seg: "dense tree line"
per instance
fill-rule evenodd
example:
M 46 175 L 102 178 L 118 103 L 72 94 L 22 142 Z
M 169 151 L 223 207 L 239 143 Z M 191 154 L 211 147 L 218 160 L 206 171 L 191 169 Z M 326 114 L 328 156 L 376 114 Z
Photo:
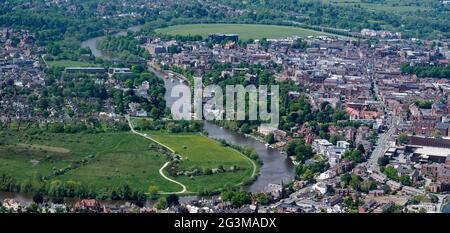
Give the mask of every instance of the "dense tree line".
M 250 192 L 246 192 L 242 191 L 241 192 L 229 191 L 224 191 L 221 196 L 223 201 L 229 201 L 234 208 L 239 208 L 244 205 L 246 204 L 250 204 L 252 199 L 252 195 Z
M 314 177 L 315 176 L 325 171 L 329 168 L 329 165 L 327 161 L 321 160 L 323 161 L 316 161 L 306 164 L 302 164 L 298 165 L 295 169 L 296 175 L 300 180 L 308 181 L 312 181 Z
M 450 66 L 448 65 L 443 67 L 437 66 L 411 66 L 408 64 L 403 64 L 401 68 L 402 73 L 407 74 L 414 74 L 418 76 L 419 77 L 424 77 L 441 78 L 450 79 Z
M 254 148 L 249 146 L 241 146 L 230 143 L 223 139 L 218 139 L 219 142 L 224 146 L 228 146 L 240 152 L 246 156 L 247 157 L 257 162 L 257 164 L 262 165 L 263 165 L 263 162 Z
M 94 187 L 73 181 L 45 180 L 42 176 L 36 175 L 27 180 L 20 182 L 11 176 L 4 174 L 0 174 L 0 191 L 9 192 L 38 193 L 42 195 L 46 195 L 54 198 L 58 202 L 62 202 L 64 197 L 91 198 L 119 200 L 130 200 L 142 202 L 146 200 L 146 195 L 143 193 L 133 188 L 126 184 L 104 190 L 98 191 Z
M 294 156 L 298 162 L 303 163 L 314 155 L 313 150 L 310 144 L 307 143 L 303 140 L 293 140 L 288 142 L 284 150 L 289 157 Z
M 67 5 L 47 4 L 42 1 L 34 1 L 30 3 L 21 0 L 19 1 L 8 1 L 0 6 L 0 25 L 5 26 L 31 30 L 36 33 L 38 42 L 44 44 L 71 38 L 79 41 L 105 34 L 105 29 L 114 28 L 125 28 L 147 22 L 144 30 L 150 31 L 156 28 L 177 24 L 196 23 L 258 23 L 288 25 L 300 24 L 305 27 L 347 35 L 346 31 L 332 28 L 351 29 L 358 31 L 364 28 L 380 29 L 387 28 L 393 28 L 402 32 L 407 37 L 449 38 L 449 8 L 438 1 L 432 2 L 414 1 L 415 5 L 409 5 L 405 3 L 392 4 L 387 7 L 408 6 L 416 7 L 409 11 L 395 11 L 383 10 L 381 3 L 376 3 L 375 10 L 362 4 L 352 4 L 326 3 L 315 1 L 302 1 L 298 0 L 286 1 L 248 1 L 226 0 L 221 2 L 222 8 L 215 2 L 200 3 L 196 1 L 169 2 L 156 8 L 147 7 L 144 3 L 142 8 L 138 1 L 133 4 L 122 4 L 118 1 L 86 1 L 71 4 L 76 6 L 76 12 L 67 12 Z M 98 7 L 105 4 L 110 6 L 103 9 L 103 15 L 115 15 L 121 12 L 135 12 L 141 15 L 134 17 L 103 17 L 97 13 Z M 243 10 L 236 14 L 236 9 Z
M 340 186 L 344 188 L 349 187 L 357 191 L 368 193 L 369 191 L 377 188 L 377 182 L 371 178 L 366 179 L 362 179 L 359 175 L 346 173 L 347 174 L 343 174 L 340 178 L 341 181 Z
M 104 122 L 97 119 L 89 119 L 85 122 L 69 122 L 61 123 L 57 122 L 53 123 L 25 123 L 18 121 L 14 121 L 6 123 L 0 123 L 0 135 L 4 130 L 4 133 L 11 131 L 18 131 L 25 132 L 31 135 L 34 135 L 46 133 L 64 133 L 68 134 L 83 133 L 96 133 L 117 132 L 130 131 L 128 124 L 124 121 L 112 122 Z
M 169 120 L 163 121 L 143 118 L 135 120 L 135 124 L 134 128 L 137 130 L 148 131 L 146 130 L 159 131 L 163 131 L 172 133 L 189 132 L 201 132 L 202 128 L 201 122 L 197 121 L 193 121 L 177 120 L 175 121 Z
M 164 97 L 165 90 L 164 85 L 164 81 L 159 78 L 154 74 L 146 71 L 142 72 L 140 66 L 133 66 L 132 70 L 135 74 L 119 75 L 115 77 L 115 78 L 123 83 L 126 88 L 131 88 L 128 90 L 112 89 L 108 92 L 110 97 L 113 98 L 116 108 L 116 113 L 126 113 L 129 103 L 134 102 L 140 104 L 140 107 L 149 113 L 150 117 L 157 119 L 162 118 L 166 113 L 166 103 Z M 150 88 L 147 92 L 149 98 L 145 98 L 137 95 L 133 89 L 141 85 L 144 81 L 148 82 Z
M 360 150 L 361 146 L 357 148 L 359 149 L 354 149 L 348 150 L 342 155 L 342 159 L 350 161 L 355 165 L 361 163 L 365 161 L 365 158 L 362 151 L 360 151 L 364 149 L 363 148 L 361 149 Z
M 142 58 L 146 59 L 149 57 L 149 53 L 145 48 L 141 47 L 139 41 L 129 34 L 128 36 L 109 36 L 104 39 L 97 42 L 97 48 L 106 54 L 110 56 L 116 57 L 122 60 L 128 61 L 132 61 L 142 59 Z

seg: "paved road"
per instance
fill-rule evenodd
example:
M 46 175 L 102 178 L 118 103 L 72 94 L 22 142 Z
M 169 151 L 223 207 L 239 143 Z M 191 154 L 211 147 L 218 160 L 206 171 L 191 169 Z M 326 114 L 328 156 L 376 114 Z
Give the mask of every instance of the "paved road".
M 380 157 L 384 156 L 385 152 L 388 150 L 389 146 L 388 144 L 390 140 L 395 133 L 398 126 L 401 122 L 400 118 L 396 116 L 391 116 L 392 112 L 389 113 L 391 114 L 387 114 L 387 121 L 389 124 L 388 128 L 389 127 L 388 131 L 380 135 L 377 141 L 377 144 L 370 157 L 367 163 L 367 166 L 370 171 L 380 173 L 380 168 L 377 162 Z M 377 96 L 380 101 L 382 99 L 379 95 L 378 90 L 378 86 L 375 81 L 374 84 L 374 91 Z M 385 110 L 388 109 L 383 104 Z
M 368 169 L 372 171 L 380 172 L 380 169 L 377 162 L 380 157 L 384 156 L 385 153 L 389 147 L 388 143 L 393 135 L 396 131 L 397 124 L 391 124 L 391 126 L 388 131 L 384 133 L 378 138 L 377 143 L 377 144 L 370 157 L 367 164 L 368 164 Z

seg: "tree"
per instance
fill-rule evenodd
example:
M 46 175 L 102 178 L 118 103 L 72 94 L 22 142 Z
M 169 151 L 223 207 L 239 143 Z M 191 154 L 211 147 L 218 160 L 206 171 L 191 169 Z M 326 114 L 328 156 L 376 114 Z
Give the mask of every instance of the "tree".
M 204 168 L 203 170 L 203 174 L 206 175 L 212 175 L 213 173 L 212 174 L 212 169 L 208 168 Z
M 344 173 L 346 174 L 341 175 L 340 179 L 341 181 L 341 186 L 344 188 L 348 185 L 351 179 L 351 175 L 348 173 Z
M 169 206 L 166 198 L 160 198 L 155 204 L 155 208 L 159 210 L 165 209 L 169 208 L 167 207 Z
M 362 144 L 358 144 L 357 149 L 361 154 L 365 154 L 366 152 L 364 146 Z
M 402 132 L 401 134 L 400 132 L 397 138 L 397 141 L 401 144 L 406 144 L 408 140 L 408 138 L 407 134 Z
M 360 198 L 356 198 L 358 199 L 354 200 L 350 197 L 346 197 L 343 202 L 348 208 L 348 212 L 352 213 L 356 213 L 358 212 L 358 208 L 364 204 L 364 201 Z
M 276 142 L 274 141 L 276 141 L 273 133 L 269 133 L 266 137 L 267 142 L 268 144 L 272 144 Z
M 167 47 L 167 52 L 171 54 L 173 54 L 181 52 L 181 50 L 178 46 L 174 45 L 171 45 Z
M 9 210 L 0 203 L 0 213 L 7 213 L 11 211 Z
M 360 186 L 360 190 L 363 192 L 367 193 L 371 190 L 376 189 L 377 185 L 376 181 L 372 179 L 368 178 L 370 179 L 367 179 L 361 182 Z
M 403 175 L 400 177 L 400 181 L 403 185 L 407 186 L 411 186 L 412 184 L 412 182 L 409 176 L 405 175 Z
M 173 206 L 174 204 L 174 206 L 179 205 L 179 197 L 175 194 L 171 194 L 165 199 L 167 199 L 167 203 L 169 206 Z
M 263 193 L 259 193 L 257 194 L 256 194 L 255 198 L 258 203 L 262 205 L 266 205 L 270 203 L 271 202 L 271 198 L 270 195 Z
M 398 173 L 396 169 L 392 166 L 388 166 L 384 169 L 384 173 L 388 176 L 387 177 L 393 180 L 397 180 L 396 181 L 400 178 L 398 178 Z
M 341 134 L 333 134 L 332 136 L 331 134 L 330 141 L 331 143 L 335 145 L 336 145 L 337 141 L 345 141 L 345 136 Z
M 389 164 L 390 160 L 389 161 L 389 157 L 385 156 L 381 156 L 383 157 L 378 158 L 377 162 L 380 167 L 384 167 Z
M 358 164 L 364 161 L 365 159 L 363 155 L 360 150 L 356 149 L 352 149 L 345 152 L 342 156 L 342 158 L 350 161 L 354 163 L 354 164 Z
M 424 201 L 425 197 L 422 195 L 417 195 L 415 196 L 414 196 L 409 200 L 411 203 L 412 204 L 418 204 Z
M 33 202 L 37 204 L 42 204 L 44 201 L 44 197 L 40 194 L 38 193 L 34 195 L 33 198 Z
M 439 198 L 435 195 L 431 194 L 430 197 L 432 203 L 438 203 L 439 202 Z
M 226 201 L 230 201 L 232 205 L 234 208 L 238 208 L 245 204 L 250 204 L 251 202 L 251 193 L 247 192 L 241 192 L 227 191 L 222 193 L 222 200 Z
M 298 49 L 302 51 L 303 51 L 308 47 L 307 43 L 303 41 L 304 40 L 300 38 L 298 39 L 293 43 L 291 47 L 294 49 Z
M 134 85 L 133 80 L 129 79 L 127 79 L 124 84 L 125 84 L 125 87 L 129 88 L 133 88 Z
M 296 156 L 297 161 L 302 162 L 303 162 L 310 158 L 314 155 L 311 145 L 308 144 L 304 142 L 306 141 L 300 140 L 295 140 L 288 142 L 288 143 L 285 150 L 288 157 L 289 156 Z
M 437 130 L 434 130 L 431 134 L 432 137 L 438 138 L 442 138 L 442 134 L 441 131 Z
M 32 203 L 26 207 L 26 212 L 29 213 L 39 213 L 39 208 L 38 204 L 34 203 Z
M 352 173 L 351 178 L 349 184 L 350 187 L 357 191 L 359 191 L 361 186 L 362 178 L 360 176 L 353 174 Z
M 149 186 L 148 191 L 150 195 L 151 198 L 154 199 L 155 199 L 158 192 L 158 187 L 156 186 Z

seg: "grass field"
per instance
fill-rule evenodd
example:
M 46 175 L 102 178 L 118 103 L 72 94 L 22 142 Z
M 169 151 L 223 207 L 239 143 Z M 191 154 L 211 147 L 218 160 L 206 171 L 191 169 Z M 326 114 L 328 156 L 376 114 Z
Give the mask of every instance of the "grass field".
M 173 149 L 176 153 L 181 155 L 183 159 L 180 165 L 181 168 L 189 170 L 195 168 L 216 168 L 221 164 L 224 168 L 228 168 L 234 165 L 243 169 L 235 172 L 228 172 L 209 175 L 196 176 L 192 179 L 184 176 L 174 177 L 174 179 L 186 185 L 189 191 L 195 192 L 205 188 L 212 190 L 223 188 L 225 184 L 235 185 L 239 184 L 252 176 L 253 168 L 252 163 L 239 152 L 229 147 L 223 146 L 216 141 L 201 135 L 192 133 L 174 134 L 155 132 L 147 132 L 151 137 Z
M 58 169 L 73 165 L 89 156 L 93 157 L 88 163 L 77 166 L 64 174 L 50 178 L 54 180 L 75 181 L 89 185 L 98 191 L 110 187 L 116 187 L 126 183 L 136 189 L 146 192 L 151 184 L 158 187 L 160 191 L 171 192 L 180 190 L 179 185 L 169 182 L 159 175 L 159 169 L 168 159 L 158 152 L 149 149 L 149 141 L 131 133 L 78 134 L 44 134 L 32 136 L 14 132 L 1 132 L 0 138 L 4 139 L 0 146 L 0 174 L 4 173 L 13 176 L 19 181 L 28 179 L 35 174 L 46 176 L 51 175 L 54 168 Z
M 411 12 L 412 13 L 418 10 L 425 11 L 431 9 L 426 7 L 425 8 L 427 2 L 431 2 L 433 0 L 422 0 L 422 5 L 416 5 L 410 1 L 394 0 L 386 0 L 383 2 L 378 3 L 374 2 L 375 3 L 366 2 L 359 0 L 321 0 L 325 3 L 330 3 L 343 6 L 359 6 L 366 9 L 376 11 L 382 12 L 397 13 L 407 13 Z
M 16 178 L 19 182 L 28 180 L 37 174 L 47 177 L 51 180 L 73 181 L 88 185 L 99 192 L 126 184 L 145 193 L 149 186 L 157 186 L 160 192 L 176 192 L 181 190 L 180 186 L 163 178 L 159 173 L 159 169 L 168 161 L 167 157 L 160 152 L 150 148 L 150 140 L 131 133 L 69 134 L 53 134 L 49 133 L 33 134 L 14 131 L 0 131 L 0 174 L 7 174 Z M 220 164 L 226 169 L 234 165 L 240 167 L 239 171 L 197 176 L 190 178 L 186 176 L 171 177 L 184 184 L 190 192 L 197 192 L 205 188 L 209 190 L 219 190 L 227 184 L 237 185 L 252 176 L 253 168 L 251 162 L 240 153 L 232 148 L 223 146 L 213 140 L 198 134 L 173 134 L 152 132 L 151 136 L 172 148 L 183 157 L 180 167 L 184 169 L 201 168 L 217 168 Z M 62 174 L 54 175 L 53 171 L 70 167 L 71 169 Z
M 268 38 L 269 39 L 275 39 L 284 38 L 290 36 L 298 36 L 305 37 L 310 36 L 331 35 L 329 34 L 312 30 L 304 29 L 297 27 L 270 25 L 252 24 L 189 24 L 185 25 L 177 25 L 155 30 L 156 32 L 164 34 L 175 35 L 200 35 L 206 38 L 209 33 L 228 33 L 239 34 L 241 40 L 256 39 Z
M 51 67 L 57 67 L 61 68 L 70 67 L 92 67 L 99 66 L 98 64 L 94 64 L 92 63 L 79 61 L 65 60 L 57 60 L 53 61 L 47 61 L 48 66 Z

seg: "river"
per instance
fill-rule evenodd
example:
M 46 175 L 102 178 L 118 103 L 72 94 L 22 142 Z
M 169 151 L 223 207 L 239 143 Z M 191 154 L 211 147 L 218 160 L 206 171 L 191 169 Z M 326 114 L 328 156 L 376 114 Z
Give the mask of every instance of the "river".
M 257 152 L 264 164 L 263 165 L 260 170 L 260 174 L 256 181 L 243 189 L 254 192 L 259 192 L 270 183 L 276 183 L 278 184 L 284 181 L 292 180 L 294 176 L 294 168 L 292 162 L 284 155 L 277 150 L 269 148 L 266 148 L 264 144 L 254 139 L 239 133 L 235 133 L 231 131 L 207 122 L 204 122 L 204 129 L 208 132 L 210 137 L 224 139 L 228 142 L 242 146 L 250 146 L 256 149 Z M 177 98 L 171 97 L 170 93 L 173 87 L 181 83 L 179 80 L 175 79 L 164 78 L 164 74 L 150 67 L 149 69 L 164 80 L 166 90 L 165 97 L 167 106 L 171 106 L 172 104 Z M 103 55 L 96 47 L 97 41 L 105 37 L 103 36 L 87 40 L 82 42 L 82 46 L 89 47 L 95 57 L 102 56 L 107 59 L 112 59 Z M 140 29 L 140 26 L 136 26 L 115 34 L 116 35 L 123 35 L 128 31 L 136 31 Z
M 450 200 L 442 209 L 442 213 L 450 213 Z
M 233 144 L 244 146 L 254 147 L 263 162 L 263 166 L 261 167 L 259 176 L 255 182 L 248 186 L 244 187 L 244 190 L 255 192 L 260 192 L 270 183 L 274 183 L 279 184 L 283 181 L 293 180 L 294 174 L 294 167 L 290 159 L 288 159 L 286 155 L 282 154 L 276 149 L 268 148 L 262 143 L 252 138 L 240 133 L 236 133 L 208 122 L 204 121 L 204 128 L 208 133 L 210 138 L 223 139 Z M 166 92 L 165 94 L 165 98 L 167 106 L 171 106 L 179 98 L 175 97 L 171 97 L 171 91 L 174 86 L 180 84 L 180 81 L 174 78 L 164 78 L 164 74 L 150 67 L 148 69 L 164 80 Z M 183 83 L 181 84 L 185 85 L 187 84 Z
M 204 125 L 204 129 L 208 132 L 210 137 L 220 139 L 224 139 L 230 143 L 242 146 L 249 146 L 255 148 L 262 161 L 264 163 L 260 170 L 260 174 L 255 182 L 248 186 L 244 187 L 244 190 L 255 192 L 260 192 L 270 183 L 275 183 L 279 184 L 283 181 L 288 181 L 293 179 L 294 175 L 294 168 L 292 162 L 283 154 L 281 154 L 277 149 L 266 148 L 264 144 L 252 138 L 239 133 L 236 133 L 205 121 Z M 164 78 L 164 74 L 149 67 L 149 69 L 164 80 L 166 91 L 165 98 L 167 106 L 171 106 L 173 102 L 178 99 L 170 96 L 171 91 L 174 86 L 181 83 L 180 80 L 174 79 Z M 100 36 L 81 42 L 82 47 L 89 47 L 95 57 L 101 57 L 105 59 L 112 59 L 110 57 L 103 55 L 101 51 L 96 48 L 96 44 L 98 40 L 105 38 L 105 36 Z M 0 193 L 0 199 L 9 198 L 16 198 L 20 200 L 26 200 L 30 201 L 31 197 L 27 194 L 5 193 Z M 129 31 L 134 32 L 139 30 L 142 26 L 135 26 L 114 34 L 115 35 L 125 35 Z M 111 204 L 113 205 L 125 202 L 105 202 L 105 204 Z
M 105 56 L 103 56 L 102 52 L 96 48 L 96 45 L 97 41 L 102 39 L 106 37 L 107 36 L 101 36 L 93 38 L 81 42 L 81 47 L 89 47 L 92 53 L 95 57 L 102 57 L 106 59 L 109 59 L 109 57 Z M 136 32 L 140 30 L 142 26 L 140 24 L 139 26 L 135 26 L 128 28 L 125 30 L 113 34 L 113 36 L 126 35 L 128 31 L 132 32 Z

